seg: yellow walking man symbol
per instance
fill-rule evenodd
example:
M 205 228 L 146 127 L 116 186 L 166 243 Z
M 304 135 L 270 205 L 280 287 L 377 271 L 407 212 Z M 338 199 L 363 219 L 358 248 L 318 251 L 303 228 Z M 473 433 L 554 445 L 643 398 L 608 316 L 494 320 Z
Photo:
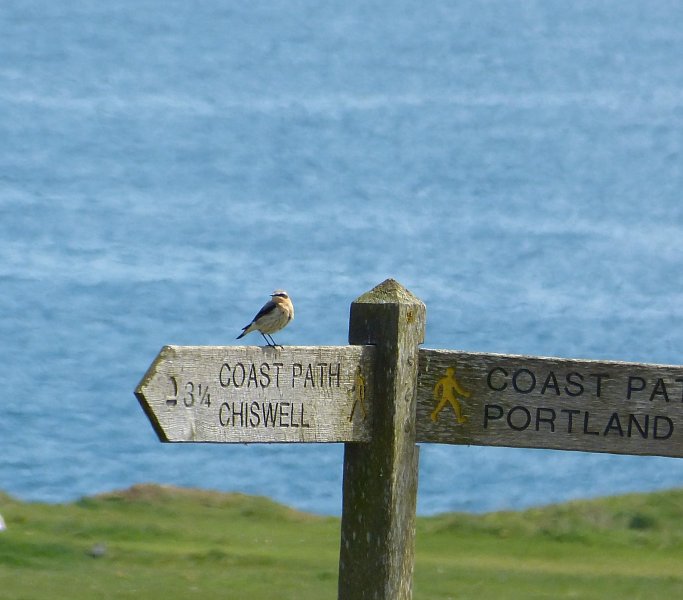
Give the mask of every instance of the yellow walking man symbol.
M 352 421 L 354 413 L 359 402 L 363 417 L 363 421 L 367 417 L 367 413 L 365 403 L 365 380 L 362 374 L 360 365 L 359 367 L 358 365 L 354 379 L 354 384 L 349 393 L 354 395 L 354 400 L 349 421 Z
M 432 421 L 436 422 L 439 414 L 443 409 L 447 403 L 450 403 L 455 413 L 458 424 L 464 424 L 469 418 L 462 414 L 462 408 L 458 400 L 456 394 L 466 398 L 470 397 L 470 392 L 463 389 L 455 378 L 455 367 L 448 367 L 446 370 L 446 375 L 439 379 L 433 390 L 434 396 L 438 403 L 435 409 L 431 414 Z

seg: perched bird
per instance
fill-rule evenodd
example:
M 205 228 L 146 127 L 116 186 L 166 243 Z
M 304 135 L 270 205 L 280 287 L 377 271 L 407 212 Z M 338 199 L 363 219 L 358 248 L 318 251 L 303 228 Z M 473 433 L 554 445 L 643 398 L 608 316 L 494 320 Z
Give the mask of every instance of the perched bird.
M 271 295 L 271 300 L 266 303 L 259 311 L 250 323 L 244 327 L 242 332 L 236 339 L 240 339 L 245 335 L 255 330 L 259 331 L 266 341 L 268 346 L 277 346 L 273 339 L 271 334 L 284 328 L 294 318 L 294 307 L 286 291 L 282 290 L 275 290 Z

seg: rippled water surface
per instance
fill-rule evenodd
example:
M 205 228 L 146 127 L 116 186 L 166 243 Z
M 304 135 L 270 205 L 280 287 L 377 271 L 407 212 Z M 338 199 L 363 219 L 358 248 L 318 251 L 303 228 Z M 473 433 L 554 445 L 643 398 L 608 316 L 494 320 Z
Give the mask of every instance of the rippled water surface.
M 296 304 L 296 320 L 277 340 L 296 345 L 345 344 L 350 301 L 386 278 L 395 277 L 428 305 L 426 347 L 683 364 L 683 60 L 683 4 L 671 1 L 416 3 L 259 2 L 224 6 L 222 2 L 5 0 L 0 9 L 0 359 L 3 395 L 0 419 L 0 488 L 23 498 L 58 502 L 146 480 L 262 494 L 304 509 L 333 514 L 340 512 L 342 447 L 338 445 L 213 446 L 159 444 L 132 391 L 163 344 L 229 345 L 274 287 L 286 287 Z M 683 485 L 683 460 L 579 453 L 424 445 L 421 456 L 419 512 L 513 508 L 570 498 Z

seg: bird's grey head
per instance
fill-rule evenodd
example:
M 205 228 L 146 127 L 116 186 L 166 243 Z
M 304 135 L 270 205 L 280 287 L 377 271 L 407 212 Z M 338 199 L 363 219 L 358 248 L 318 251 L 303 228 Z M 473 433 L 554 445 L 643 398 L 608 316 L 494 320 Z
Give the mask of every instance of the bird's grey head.
M 288 295 L 286 291 L 281 289 L 279 289 L 274 291 L 271 295 L 271 297 L 278 297 L 286 299 L 288 298 Z

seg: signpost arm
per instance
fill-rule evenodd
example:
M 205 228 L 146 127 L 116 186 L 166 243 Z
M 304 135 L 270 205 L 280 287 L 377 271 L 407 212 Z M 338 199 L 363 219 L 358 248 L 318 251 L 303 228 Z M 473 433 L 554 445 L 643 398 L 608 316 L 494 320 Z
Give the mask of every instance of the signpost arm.
M 372 434 L 370 443 L 345 443 L 342 518 L 338 596 L 340 600 L 357 599 L 407 600 L 411 598 L 414 557 L 415 522 L 418 470 L 418 448 L 415 444 L 415 422 L 418 360 L 418 345 L 424 341 L 426 310 L 424 304 L 396 281 L 389 279 L 357 299 L 351 305 L 349 339 L 351 344 L 376 344 Z

